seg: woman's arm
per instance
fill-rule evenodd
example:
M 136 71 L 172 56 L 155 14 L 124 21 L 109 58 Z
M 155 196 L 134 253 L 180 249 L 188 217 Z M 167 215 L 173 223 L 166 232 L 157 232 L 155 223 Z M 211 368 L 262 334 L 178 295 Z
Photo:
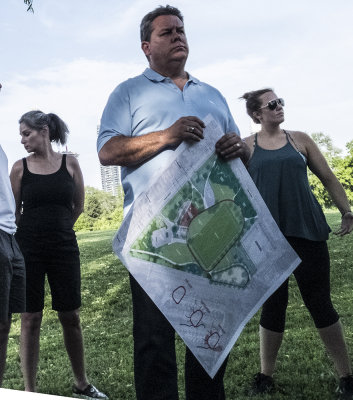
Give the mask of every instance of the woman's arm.
M 75 185 L 74 195 L 73 200 L 73 226 L 84 209 L 84 184 L 83 177 L 81 169 L 77 160 L 74 156 L 68 155 L 67 158 L 67 168 L 74 181 Z
M 300 141 L 304 146 L 306 151 L 309 168 L 320 180 L 329 193 L 334 203 L 342 214 L 342 218 L 341 227 L 337 234 L 342 235 L 349 233 L 353 230 L 353 215 L 351 212 L 351 208 L 346 194 L 343 187 L 328 165 L 325 158 L 314 141 L 307 135 L 303 133 L 300 133 Z
M 21 215 L 22 202 L 21 195 L 21 187 L 23 172 L 23 160 L 19 160 L 14 163 L 10 173 L 10 178 L 12 189 L 14 195 L 16 206 L 16 223 L 18 226 Z

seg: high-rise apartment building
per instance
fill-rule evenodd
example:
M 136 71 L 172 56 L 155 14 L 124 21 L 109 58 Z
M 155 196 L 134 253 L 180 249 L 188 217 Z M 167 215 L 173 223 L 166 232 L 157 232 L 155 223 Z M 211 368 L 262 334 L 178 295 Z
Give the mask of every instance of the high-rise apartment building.
M 111 193 L 112 195 L 116 196 L 122 193 L 121 178 L 120 171 L 120 167 L 116 166 L 106 166 L 100 165 L 101 176 L 102 188 L 105 192 Z
M 115 196 L 122 194 L 121 175 L 120 166 L 106 166 L 100 165 L 101 179 L 102 189 L 106 192 L 110 193 Z M 99 126 L 97 126 L 97 136 L 99 132 Z

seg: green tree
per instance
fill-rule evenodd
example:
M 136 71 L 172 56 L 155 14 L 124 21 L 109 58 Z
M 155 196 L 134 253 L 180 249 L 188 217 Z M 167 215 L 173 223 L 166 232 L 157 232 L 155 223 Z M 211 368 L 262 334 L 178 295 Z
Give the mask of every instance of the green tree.
M 318 146 L 328 162 L 328 163 L 332 169 L 334 162 L 334 160 L 342 155 L 342 150 L 334 146 L 331 137 L 320 132 L 321 133 L 313 133 L 311 136 L 312 138 Z
M 123 219 L 123 195 L 115 196 L 90 186 L 85 186 L 85 206 L 83 212 L 75 223 L 75 231 L 89 230 L 118 229 Z
M 93 225 L 93 230 L 118 229 L 120 226 L 123 219 L 123 196 L 117 196 L 116 198 L 116 202 L 114 210 L 112 212 L 104 214 L 103 216 L 95 221 Z
M 353 203 L 353 140 L 346 144 L 346 148 L 348 152 L 346 156 L 337 160 L 334 171 L 338 179 L 339 179 L 347 194 L 347 196 L 351 204 Z
M 348 142 L 346 146 L 349 153 L 346 157 L 342 157 L 342 150 L 334 146 L 332 140 L 329 136 L 322 133 L 313 133 L 311 136 L 316 143 L 327 160 L 328 164 L 343 186 L 351 203 L 353 200 L 353 165 L 352 167 L 353 159 L 353 141 Z M 308 176 L 310 185 L 314 194 L 322 207 L 328 209 L 334 207 L 334 204 L 326 189 L 318 178 L 309 170 Z
M 97 196 L 94 195 L 90 195 L 86 197 L 84 211 L 86 215 L 94 219 L 100 218 L 103 212 L 102 207 Z
M 77 220 L 74 226 L 74 230 L 77 231 L 92 231 L 95 220 L 84 213 L 82 213 Z
M 88 186 L 85 189 L 85 213 L 94 218 L 98 218 L 104 215 L 109 214 L 113 212 L 117 204 L 117 198 L 111 194 L 95 188 Z
M 346 144 L 346 147 L 348 151 L 350 156 L 353 157 L 353 140 L 352 140 Z

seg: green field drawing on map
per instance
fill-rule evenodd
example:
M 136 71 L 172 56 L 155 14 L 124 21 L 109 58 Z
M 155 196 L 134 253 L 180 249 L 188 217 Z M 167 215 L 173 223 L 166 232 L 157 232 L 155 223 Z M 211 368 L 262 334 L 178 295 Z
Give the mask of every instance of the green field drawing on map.
M 202 165 L 154 218 L 133 244 L 130 249 L 130 254 L 134 257 L 208 278 L 211 283 L 236 287 L 245 287 L 256 270 L 241 244 L 241 239 L 255 221 L 257 214 L 246 194 L 228 164 L 214 155 Z
M 187 244 L 189 249 L 200 266 L 207 272 L 212 271 L 215 267 L 235 243 L 240 235 L 244 225 L 244 219 L 240 207 L 235 204 L 233 200 L 224 200 L 203 211 L 192 220 L 189 226 L 187 238 Z

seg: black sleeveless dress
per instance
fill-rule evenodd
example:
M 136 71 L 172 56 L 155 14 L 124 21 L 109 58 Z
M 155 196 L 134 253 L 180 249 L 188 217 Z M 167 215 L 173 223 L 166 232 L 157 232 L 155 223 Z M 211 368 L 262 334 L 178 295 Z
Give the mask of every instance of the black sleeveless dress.
M 38 311 L 31 303 L 40 301 L 37 299 L 32 301 L 28 296 L 37 296 L 36 292 L 40 291 L 38 280 L 43 281 L 40 285 L 44 285 L 44 274 L 48 274 L 48 279 L 52 289 L 52 298 L 54 297 L 52 284 L 59 287 L 59 292 L 62 288 L 67 292 L 61 295 L 60 303 L 65 302 L 64 297 L 75 297 L 67 300 L 74 309 L 80 306 L 80 265 L 79 250 L 73 226 L 73 211 L 72 207 L 75 184 L 66 167 L 66 155 L 63 155 L 60 169 L 54 173 L 46 175 L 32 173 L 28 169 L 26 159 L 23 159 L 23 174 L 21 186 L 22 212 L 16 236 L 18 242 L 25 259 L 27 280 L 27 303 L 29 307 L 28 313 Z M 67 309 L 68 305 L 55 307 L 53 298 L 53 308 Z M 68 289 L 74 283 L 76 289 Z

